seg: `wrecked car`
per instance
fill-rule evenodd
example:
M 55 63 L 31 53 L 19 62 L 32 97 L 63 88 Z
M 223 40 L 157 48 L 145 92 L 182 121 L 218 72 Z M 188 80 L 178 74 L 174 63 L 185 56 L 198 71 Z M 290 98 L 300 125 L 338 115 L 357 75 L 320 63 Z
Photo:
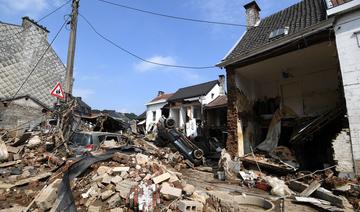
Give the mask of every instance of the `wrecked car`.
M 87 152 L 89 152 L 98 149 L 104 141 L 113 141 L 120 145 L 127 145 L 128 141 L 120 134 L 116 133 L 102 132 L 88 132 L 82 131 L 84 132 L 75 132 L 70 138 L 70 148 L 74 151 L 76 155 L 81 155 Z

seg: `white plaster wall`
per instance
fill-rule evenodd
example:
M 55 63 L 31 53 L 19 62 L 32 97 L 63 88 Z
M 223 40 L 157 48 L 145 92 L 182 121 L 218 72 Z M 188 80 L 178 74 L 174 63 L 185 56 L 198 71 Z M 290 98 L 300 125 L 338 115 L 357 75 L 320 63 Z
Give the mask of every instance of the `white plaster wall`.
M 150 128 L 153 124 L 158 122 L 162 115 L 161 108 L 165 106 L 166 104 L 166 102 L 162 103 L 161 103 L 150 105 L 147 106 L 146 119 L 146 131 L 150 130 Z M 153 111 L 157 112 L 156 113 L 155 121 L 153 121 Z
M 179 128 L 184 129 L 186 121 L 186 107 L 181 107 L 179 111 Z
M 293 92 L 291 101 L 298 102 L 302 107 L 301 112 L 297 115 L 317 115 L 335 107 L 338 100 L 339 94 L 337 90 L 338 88 L 338 80 L 336 67 L 331 68 L 333 69 L 313 70 L 312 72 L 304 74 L 296 74 L 293 78 L 287 79 L 280 79 L 267 82 L 258 83 L 254 81 L 247 84 L 246 89 L 249 89 L 248 93 L 254 98 L 271 98 L 281 96 L 281 86 L 292 84 L 297 84 L 296 89 L 290 92 Z M 238 79 L 239 82 L 244 82 L 244 79 Z M 250 91 L 253 87 L 256 91 Z M 292 108 L 296 111 L 300 111 L 299 110 Z
M 353 156 L 355 164 L 356 173 L 360 175 L 360 50 L 355 33 L 360 31 L 360 10 L 343 15 L 336 20 L 335 33 L 336 41 L 342 76 L 346 101 L 349 122 Z M 359 42 L 360 40 L 360 34 L 358 34 Z
M 248 98 L 252 102 L 259 98 L 260 94 L 259 93 L 259 87 L 262 85 L 255 82 L 257 81 L 250 79 L 238 73 L 236 73 L 236 85 Z
M 210 91 L 207 95 L 201 98 L 201 104 L 204 105 L 208 104 L 209 103 L 215 99 L 220 95 L 220 90 L 221 88 L 217 83 Z M 212 94 L 214 94 L 213 96 L 212 98 Z
M 171 108 L 169 113 L 169 117 L 175 120 L 176 125 L 174 126 L 179 127 L 179 118 L 180 120 L 179 116 L 180 114 L 179 109 L 177 109 Z

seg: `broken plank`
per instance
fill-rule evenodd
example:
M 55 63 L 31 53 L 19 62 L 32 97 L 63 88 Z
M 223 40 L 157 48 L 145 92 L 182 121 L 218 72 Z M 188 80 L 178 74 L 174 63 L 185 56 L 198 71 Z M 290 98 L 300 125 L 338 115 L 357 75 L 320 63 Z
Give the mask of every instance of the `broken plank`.
M 21 163 L 21 160 L 16 160 L 18 161 L 13 161 L 2 163 L 0 164 L 0 168 L 2 168 L 15 165 Z
M 7 189 L 11 188 L 15 186 L 14 184 L 9 184 L 1 182 L 0 183 L 0 189 Z
M 321 187 L 320 187 L 314 191 L 312 195 L 313 195 L 313 197 L 324 200 L 333 203 L 331 204 L 341 208 L 346 208 L 349 206 L 347 200 L 338 196 L 335 195 L 330 191 Z M 308 186 L 307 184 L 297 181 L 291 181 L 289 185 L 289 188 L 297 192 L 301 192 L 305 190 Z
M 52 175 L 53 174 L 49 172 L 45 172 L 45 173 L 40 174 L 36 176 L 20 180 L 15 183 L 15 186 L 19 186 L 27 184 L 32 182 L 37 181 L 41 179 L 46 178 Z
M 7 145 L 6 147 L 7 147 L 8 152 L 10 152 L 16 154 L 20 152 L 22 150 L 23 146 L 15 147 Z
M 305 190 L 300 193 L 300 196 L 303 197 L 307 197 L 309 196 L 321 186 L 321 184 L 316 180 L 314 180 Z

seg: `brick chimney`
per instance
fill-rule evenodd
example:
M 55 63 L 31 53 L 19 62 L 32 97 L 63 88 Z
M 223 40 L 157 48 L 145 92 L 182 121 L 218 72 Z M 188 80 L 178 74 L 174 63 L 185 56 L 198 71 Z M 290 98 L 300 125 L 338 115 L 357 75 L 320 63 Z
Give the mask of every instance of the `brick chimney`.
M 158 95 L 156 96 L 160 96 L 164 94 L 164 91 L 158 91 Z
M 218 78 L 220 88 L 220 92 L 219 94 L 221 95 L 225 95 L 225 76 L 223 75 L 219 75 L 219 80 Z
M 40 33 L 41 34 L 45 36 L 47 36 L 49 32 L 46 27 L 43 26 L 39 24 L 35 21 L 26 16 L 27 17 L 23 17 L 22 20 L 23 20 L 22 23 L 23 28 L 27 29 L 28 28 L 32 26 L 36 27 L 36 28 Z
M 243 6 L 246 10 L 247 28 L 248 29 L 253 28 L 251 27 L 257 26 L 257 25 L 260 20 L 260 13 L 261 9 L 260 8 L 256 2 L 257 1 L 253 1 L 249 3 Z

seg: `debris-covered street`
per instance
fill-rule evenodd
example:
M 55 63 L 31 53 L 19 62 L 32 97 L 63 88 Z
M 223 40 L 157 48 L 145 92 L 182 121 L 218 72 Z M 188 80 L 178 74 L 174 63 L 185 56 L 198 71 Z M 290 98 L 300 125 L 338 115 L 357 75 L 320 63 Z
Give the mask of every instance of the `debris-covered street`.
M 202 150 L 197 147 L 181 133 L 171 126 L 171 120 L 161 120 L 158 124 L 158 128 L 163 128 L 162 147 L 157 147 L 154 141 L 128 128 L 121 135 L 121 140 L 103 140 L 98 147 L 80 152 L 71 147 L 72 143 L 63 141 L 63 131 L 56 125 L 46 125 L 42 123 L 32 131 L 19 134 L 15 131 L 2 131 L 1 150 L 1 158 L 8 161 L 0 164 L 1 170 L 0 199 L 2 211 L 18 211 L 22 210 L 35 211 L 152 211 L 263 211 L 269 210 L 282 211 L 316 211 L 320 210 L 337 211 L 345 211 L 358 208 L 360 190 L 357 179 L 349 180 L 338 178 L 330 168 L 313 172 L 299 171 L 283 168 L 279 160 L 267 158 L 263 155 L 250 155 L 233 160 L 224 148 L 218 153 L 219 159 L 207 159 Z M 80 129 L 86 129 L 87 121 L 81 121 L 75 125 Z M 195 155 L 192 151 L 199 151 L 197 160 L 191 157 Z M 75 115 L 74 118 L 64 118 L 61 120 L 77 120 Z M 71 115 L 72 111 L 66 110 L 66 114 Z M 163 126 L 166 121 L 170 128 Z M 277 174 L 280 168 L 282 174 Z M 163 136 L 170 136 L 168 140 Z M 254 164 L 247 161 L 256 161 Z
M 32 0 L 12 1 L 4 0 L 0 5 L 0 212 L 139 212 L 208 212 L 273 211 L 277 212 L 298 211 L 308 212 L 323 211 L 360 211 L 360 0 L 295 0 L 281 1 L 247 0 L 167 1 L 129 1 L 125 3 L 113 0 L 82 1 L 78 0 Z

